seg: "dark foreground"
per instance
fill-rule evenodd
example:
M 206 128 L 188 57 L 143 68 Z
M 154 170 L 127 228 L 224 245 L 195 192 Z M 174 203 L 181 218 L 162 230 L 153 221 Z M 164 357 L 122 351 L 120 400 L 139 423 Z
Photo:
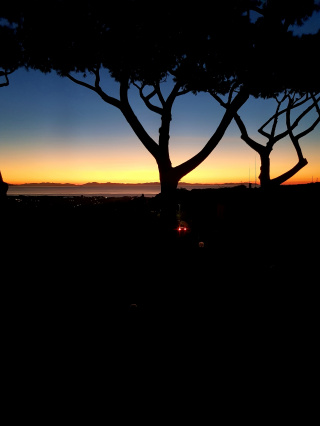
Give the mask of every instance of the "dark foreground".
M 320 184 L 282 187 L 270 194 L 258 189 L 235 188 L 183 191 L 177 191 L 177 217 L 187 229 L 166 231 L 162 227 L 159 217 L 160 209 L 158 197 L 151 198 L 55 197 L 8 197 L 2 205 L 1 227 L 2 273 L 9 272 L 2 280 L 5 289 L 17 288 L 27 295 L 46 293 L 49 301 L 55 294 L 60 299 L 92 296 L 91 304 L 100 303 L 103 310 L 115 306 L 131 313 L 130 303 L 137 303 L 139 310 L 164 310 L 177 303 L 187 306 L 208 304 L 209 309 L 219 303 L 219 295 L 232 303 L 244 303 L 256 294 L 261 302 L 268 297 L 275 301 L 280 295 L 288 297 L 297 290 L 318 286 L 318 265 Z
M 23 416 L 43 419 L 59 417 L 59 410 L 77 400 L 86 406 L 91 397 L 97 405 L 125 398 L 133 405 L 120 404 L 134 418 L 146 415 L 146 406 L 151 409 L 153 418 L 163 411 L 150 389 L 165 389 L 165 399 L 176 401 L 176 396 L 194 398 L 202 388 L 201 404 L 217 404 L 225 415 L 258 415 L 264 419 L 282 416 L 287 419 L 289 413 L 305 422 L 315 402 L 312 380 L 316 371 L 319 315 L 319 184 L 285 188 L 273 193 L 264 193 L 260 190 L 234 189 L 179 191 L 176 210 L 187 230 L 165 232 L 159 220 L 158 198 L 114 199 L 93 198 L 31 197 L 8 198 L 1 206 L 1 324 L 3 379 L 6 399 L 12 417 L 20 411 Z M 90 424 L 94 414 L 90 409 Z

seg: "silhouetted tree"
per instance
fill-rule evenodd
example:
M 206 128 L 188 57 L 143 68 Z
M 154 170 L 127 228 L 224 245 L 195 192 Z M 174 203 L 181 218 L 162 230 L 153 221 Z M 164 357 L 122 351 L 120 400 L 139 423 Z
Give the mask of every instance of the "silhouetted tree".
M 15 33 L 15 29 L 10 27 L 5 21 L 0 26 L 0 87 L 4 87 L 9 85 L 9 75 L 13 73 L 22 63 L 21 49 Z M 0 200 L 6 195 L 8 188 L 8 184 L 3 181 L 1 171 L 0 172 Z
M 55 0 L 47 4 L 39 1 L 17 2 L 4 7 L 4 16 L 17 24 L 20 38 L 23 44 L 26 64 L 30 67 L 46 72 L 55 71 L 79 85 L 95 92 L 107 103 L 119 109 L 139 139 L 154 158 L 158 166 L 163 199 L 170 204 L 180 179 L 201 164 L 217 146 L 236 113 L 247 100 L 249 95 L 269 97 L 289 87 L 285 80 L 283 48 L 293 35 L 288 30 L 290 24 L 309 16 L 315 7 L 314 1 L 308 0 L 298 7 L 292 7 L 292 3 L 284 0 L 275 1 L 243 0 L 222 0 L 211 3 L 201 1 L 194 5 L 165 0 L 153 7 L 146 0 L 129 0 L 111 3 L 103 8 L 100 1 L 83 1 L 80 6 L 76 1 Z M 190 92 L 209 91 L 228 98 L 222 119 L 210 138 L 201 150 L 194 156 L 180 165 L 172 166 L 169 150 L 170 128 L 173 106 L 176 99 Z M 132 86 L 137 89 L 146 107 L 160 117 L 159 137 L 157 142 L 149 135 L 135 114 L 129 100 L 129 90 Z M 108 72 L 119 84 L 119 96 L 112 96 L 103 85 L 104 79 Z M 266 48 L 272 49 L 279 60 L 275 62 L 265 60 Z M 249 17 L 253 11 L 260 17 L 255 20 Z M 166 96 L 163 88 L 166 84 L 171 88 Z
M 300 131 L 302 119 L 312 110 L 319 111 L 319 104 L 320 82 L 317 68 L 314 62 L 314 56 L 320 46 L 320 31 L 313 35 L 294 36 L 288 30 L 290 25 L 301 25 L 315 10 L 319 10 L 319 6 L 310 0 L 304 3 L 282 0 L 274 1 L 261 2 L 260 7 L 253 5 L 252 9 L 258 16 L 255 29 L 255 45 L 252 49 L 249 56 L 244 57 L 240 49 L 238 60 L 240 64 L 238 73 L 244 85 L 253 97 L 272 98 L 278 103 L 275 112 L 258 130 L 260 134 L 267 138 L 267 142 L 265 146 L 252 139 L 248 134 L 245 123 L 239 111 L 235 114 L 235 120 L 240 130 L 242 139 L 259 154 L 261 162 L 260 184 L 265 187 L 279 185 L 289 179 L 308 163 L 303 157 L 299 140 L 313 130 L 319 122 L 319 115 L 310 123 Z M 270 180 L 270 155 L 276 142 L 286 137 L 289 136 L 298 156 L 298 161 L 296 165 L 281 176 Z M 224 98 L 214 89 L 207 90 L 223 107 L 228 108 L 229 98 Z M 286 129 L 276 133 L 278 121 L 283 116 Z M 291 118 L 292 110 L 299 110 L 298 115 L 292 123 Z M 273 122 L 270 132 L 265 129 Z
M 258 129 L 258 132 L 267 139 L 265 146 L 253 139 L 249 135 L 245 124 L 239 113 L 235 113 L 235 120 L 241 133 L 241 138 L 254 150 L 259 154 L 261 163 L 259 179 L 261 187 L 267 188 L 280 185 L 292 177 L 305 166 L 309 163 L 303 156 L 299 141 L 313 130 L 320 122 L 320 95 L 310 94 L 301 95 L 294 92 L 286 93 L 278 100 L 278 96 L 274 98 L 277 104 L 275 113 Z M 287 136 L 289 137 L 296 151 L 298 157 L 298 161 L 296 165 L 281 175 L 271 179 L 270 176 L 270 156 L 275 144 Z M 300 132 L 294 132 L 301 122 L 309 113 L 316 111 L 315 118 L 309 121 Z M 298 115 L 292 122 L 292 111 L 297 108 L 299 111 Z M 283 125 L 277 134 L 277 129 L 280 117 L 283 117 Z M 213 93 L 213 97 L 218 100 L 221 105 L 225 106 L 223 100 Z M 266 130 L 268 125 L 271 130 Z
M 16 32 L 15 28 L 10 26 L 4 19 L 0 25 L 0 87 L 9 86 L 9 75 L 13 73 L 16 69 L 20 67 L 23 63 L 21 47 L 19 41 L 16 36 Z
M 220 141 L 238 109 L 244 104 L 248 97 L 247 91 L 240 88 L 213 134 L 200 152 L 188 161 L 175 167 L 172 166 L 169 150 L 170 129 L 173 105 L 177 98 L 198 89 L 197 85 L 204 70 L 204 57 L 209 54 L 213 46 L 212 40 L 218 40 L 221 31 L 228 32 L 235 26 L 239 29 L 249 24 L 243 16 L 243 5 L 232 0 L 226 5 L 224 1 L 220 1 L 209 7 L 204 1 L 194 9 L 164 1 L 157 7 L 151 7 L 148 1 L 130 0 L 108 4 L 108 8 L 101 8 L 101 1 L 92 1 L 82 2 L 79 8 L 77 2 L 56 0 L 47 5 L 40 2 L 15 2 L 16 8 L 6 7 L 5 16 L 17 25 L 20 39 L 23 45 L 26 65 L 44 72 L 57 71 L 59 75 L 69 78 L 72 82 L 95 92 L 107 103 L 119 109 L 139 139 L 154 158 L 158 166 L 162 193 L 165 204 L 170 205 L 180 179 L 204 161 Z M 143 102 L 148 109 L 160 117 L 160 124 L 158 141 L 154 140 L 147 132 L 137 117 L 129 100 L 129 89 L 132 87 L 137 89 Z M 223 58 L 232 53 L 232 38 L 228 37 L 224 42 L 220 41 L 215 55 L 219 71 L 210 82 L 227 94 L 231 81 L 232 70 L 223 66 Z M 119 97 L 110 95 L 104 85 L 104 77 L 109 73 L 119 84 Z M 166 96 L 164 86 L 170 86 Z

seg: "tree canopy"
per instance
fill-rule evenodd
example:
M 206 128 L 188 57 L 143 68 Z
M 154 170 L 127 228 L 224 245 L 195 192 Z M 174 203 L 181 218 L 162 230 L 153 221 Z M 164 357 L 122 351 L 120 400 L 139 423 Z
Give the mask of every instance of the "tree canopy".
M 6 86 L 9 84 L 9 80 L 8 76 L 23 64 L 22 58 L 21 45 L 17 39 L 15 29 L 8 26 L 5 22 L 1 25 L 0 23 L 0 87 Z
M 268 94 L 267 89 L 273 92 L 277 82 L 279 89 L 289 84 L 280 71 L 287 71 L 285 65 L 292 62 L 292 49 L 296 50 L 298 46 L 292 44 L 292 34 L 288 29 L 290 25 L 300 24 L 319 8 L 314 0 L 301 2 L 285 0 L 239 0 L 217 1 L 212 4 L 202 0 L 192 7 L 181 2 L 164 0 L 156 7 L 151 7 L 147 0 L 127 0 L 119 2 L 108 2 L 108 6 L 102 6 L 101 1 L 93 0 L 79 2 L 74 0 L 56 0 L 46 4 L 38 0 L 26 2 L 20 0 L 4 6 L 2 15 L 18 25 L 26 65 L 47 72 L 55 70 L 61 75 L 73 72 L 88 73 L 100 66 L 109 70 L 117 81 L 127 78 L 149 84 L 160 81 L 170 73 L 183 86 L 203 90 L 208 85 L 215 86 L 221 91 L 228 91 L 228 84 L 236 78 L 239 84 L 246 83 L 257 95 Z
M 221 140 L 229 124 L 250 95 L 258 97 L 273 97 L 284 91 L 311 92 L 319 89 L 319 83 L 312 60 L 314 51 L 319 42 L 319 36 L 295 37 L 289 27 L 294 24 L 300 25 L 319 7 L 314 0 L 297 1 L 283 0 L 221 0 L 210 3 L 202 0 L 193 5 L 178 1 L 166 0 L 151 6 L 148 0 L 127 0 L 119 2 L 108 2 L 106 7 L 96 0 L 79 1 L 71 0 L 55 0 L 48 3 L 35 1 L 16 1 L 4 5 L 1 15 L 13 24 L 23 54 L 22 61 L 25 66 L 47 72 L 54 71 L 80 85 L 96 92 L 102 99 L 120 110 L 138 137 L 157 162 L 163 191 L 177 186 L 180 179 L 204 161 Z M 190 92 L 196 93 L 201 91 L 227 97 L 224 102 L 225 112 L 219 125 L 201 151 L 185 163 L 172 168 L 169 152 L 170 127 L 172 106 L 176 98 Z M 149 136 L 136 116 L 128 98 L 128 90 L 130 86 L 136 87 L 146 107 L 161 117 L 158 142 Z M 102 90 L 101 81 L 108 71 L 119 84 L 119 97 L 110 96 L 107 89 Z M 165 98 L 161 87 L 169 78 L 173 82 L 169 95 Z

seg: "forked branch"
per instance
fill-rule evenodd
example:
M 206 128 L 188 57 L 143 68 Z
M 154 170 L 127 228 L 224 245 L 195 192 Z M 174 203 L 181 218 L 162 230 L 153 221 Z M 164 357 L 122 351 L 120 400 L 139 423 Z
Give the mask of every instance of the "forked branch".
M 76 78 L 70 74 L 64 75 L 67 77 L 73 82 L 89 89 L 98 94 L 105 102 L 118 108 L 122 113 L 137 136 L 150 153 L 157 159 L 159 147 L 146 131 L 134 113 L 130 105 L 128 98 L 128 78 L 120 82 L 120 100 L 108 95 L 108 94 L 103 91 L 100 85 L 100 79 L 99 66 L 95 69 L 89 71 L 95 75 L 95 80 L 94 85 L 88 83 L 82 80 Z
M 95 81 L 94 85 L 92 85 L 82 80 L 80 80 L 74 77 L 70 74 L 65 74 L 65 76 L 75 83 L 82 86 L 87 88 L 95 92 L 106 102 L 120 109 L 121 109 L 121 102 L 117 99 L 108 95 L 101 89 L 100 84 L 100 75 L 98 67 L 97 69 L 90 71 L 95 74 Z
M 277 110 L 258 130 L 260 134 L 269 139 L 271 137 L 271 133 L 269 133 L 264 130 L 267 125 L 273 120 L 277 120 L 281 115 L 286 113 L 288 108 L 292 109 L 297 108 L 306 103 L 310 98 L 308 94 L 307 94 L 295 99 L 293 94 L 290 98 L 292 100 L 291 104 L 286 107 L 280 111 L 278 107 Z M 299 116 L 292 125 L 292 129 L 296 127 L 304 116 L 315 106 L 311 105 L 305 110 Z M 278 135 L 275 142 L 281 139 L 289 133 L 287 131 Z M 281 104 L 288 98 L 289 99 L 289 95 L 285 95 L 279 102 L 276 98 L 276 101 Z M 303 100 L 300 102 L 301 98 Z
M 154 87 L 152 91 L 147 95 L 145 96 L 143 92 L 143 88 L 144 89 L 146 85 L 144 84 L 140 86 L 137 83 L 133 82 L 133 84 L 139 91 L 140 98 L 141 98 L 149 110 L 161 115 L 163 113 L 163 109 L 151 103 L 150 101 L 156 94 L 159 98 L 159 91 Z
M 9 82 L 8 75 L 9 75 L 14 71 L 8 71 L 4 70 L 6 71 L 0 71 L 0 77 L 5 77 L 5 81 L 6 80 L 4 83 L 0 83 L 0 87 L 2 87 L 9 86 Z
M 293 134 L 293 125 L 291 125 L 290 114 L 291 109 L 290 107 L 290 103 L 292 106 L 293 102 L 294 101 L 290 99 L 286 114 L 286 123 L 288 131 L 288 133 L 293 144 L 296 150 L 299 160 L 303 161 L 304 159 L 302 153 L 301 148 L 299 144 L 299 140 L 308 134 L 312 131 L 313 131 L 320 121 L 320 110 L 318 102 L 319 102 L 319 97 L 318 99 L 313 95 L 312 94 L 313 104 L 308 108 L 309 112 L 313 107 L 315 107 L 318 113 L 318 117 L 313 122 L 310 126 L 303 131 L 296 135 Z

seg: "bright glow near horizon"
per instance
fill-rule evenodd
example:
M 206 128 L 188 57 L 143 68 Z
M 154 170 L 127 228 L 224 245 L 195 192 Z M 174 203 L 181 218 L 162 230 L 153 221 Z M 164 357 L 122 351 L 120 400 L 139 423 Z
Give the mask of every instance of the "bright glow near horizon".
M 119 111 L 105 103 L 95 94 L 53 74 L 45 75 L 32 71 L 19 70 L 11 75 L 10 86 L 0 88 L 0 170 L 5 181 L 14 184 L 48 182 L 81 184 L 94 181 L 98 182 L 133 183 L 158 182 L 159 176 L 156 162 L 133 133 Z M 182 96 L 173 112 L 172 133 L 170 140 L 170 153 L 173 166 L 180 164 L 199 152 L 215 129 L 221 116 L 221 110 L 210 97 L 188 95 Z M 237 127 L 233 123 L 217 147 L 201 165 L 181 180 L 185 183 L 237 183 L 246 182 L 258 180 L 260 164 L 259 156 L 242 141 Z M 310 163 L 286 183 L 307 183 L 320 177 L 320 125 L 315 130 L 301 141 L 302 152 Z M 297 156 L 290 142 L 282 142 L 276 145 L 271 155 L 271 177 L 278 176 L 297 164 Z M 241 108 L 241 114 L 247 123 L 250 135 L 271 114 L 268 102 L 254 100 Z M 137 99 L 133 98 L 137 113 L 149 133 L 156 138 L 159 126 L 158 117 L 145 113 Z
M 81 184 L 89 182 L 140 183 L 160 181 L 156 162 L 153 158 L 137 140 L 133 138 L 131 147 L 126 144 L 126 150 L 120 144 L 116 147 L 102 147 L 98 149 L 92 149 L 90 145 L 71 148 L 67 146 L 57 148 L 56 144 L 49 144 L 42 147 L 38 145 L 26 145 L 23 150 L 16 150 L 14 144 L 2 151 L 1 160 L 1 168 L 4 180 L 9 183 L 14 184 L 47 182 Z M 234 151 L 226 149 L 235 141 L 225 139 L 200 166 L 182 179 L 183 182 L 194 183 L 212 184 L 248 182 L 250 176 L 250 181 L 260 183 L 258 178 L 260 170 L 259 156 L 238 139 L 241 149 Z M 320 154 L 319 150 L 315 153 L 310 149 L 305 149 L 304 154 L 310 163 L 286 183 L 308 183 L 320 177 Z M 271 156 L 271 177 L 280 175 L 297 163 L 297 156 L 290 146 L 274 151 Z M 194 155 L 194 149 L 184 150 L 183 152 L 173 149 L 172 158 L 174 166 Z

